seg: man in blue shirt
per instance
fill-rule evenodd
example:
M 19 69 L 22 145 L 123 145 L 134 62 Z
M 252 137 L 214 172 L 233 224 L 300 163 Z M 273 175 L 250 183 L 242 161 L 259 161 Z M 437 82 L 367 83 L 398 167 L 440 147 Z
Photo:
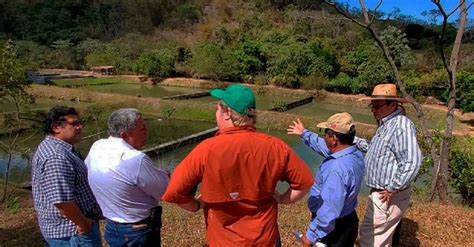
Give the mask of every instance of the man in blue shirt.
M 325 129 L 325 136 L 321 137 L 317 134 L 306 130 L 299 119 L 289 126 L 288 133 L 300 136 L 306 145 L 325 158 L 316 176 L 316 180 L 310 192 L 310 196 L 308 202 L 308 206 L 312 214 L 310 225 L 306 233 L 303 237 L 304 246 L 320 245 L 337 246 L 353 246 L 357 237 L 358 227 L 358 218 L 355 209 L 357 205 L 357 199 L 360 189 L 364 173 L 364 159 L 362 154 L 356 147 L 352 145 L 355 135 L 355 126 L 353 122 L 352 117 L 349 113 L 339 113 L 333 115 L 325 122 L 319 123 L 317 127 Z

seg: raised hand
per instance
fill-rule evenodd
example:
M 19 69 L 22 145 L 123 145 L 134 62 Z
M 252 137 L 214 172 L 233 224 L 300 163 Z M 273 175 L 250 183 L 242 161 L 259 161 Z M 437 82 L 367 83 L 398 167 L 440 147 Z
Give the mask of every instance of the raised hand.
M 288 129 L 287 130 L 287 134 L 291 135 L 295 135 L 302 136 L 305 129 L 303 124 L 302 123 L 299 118 L 295 121 L 292 121 L 292 124 L 290 124 Z

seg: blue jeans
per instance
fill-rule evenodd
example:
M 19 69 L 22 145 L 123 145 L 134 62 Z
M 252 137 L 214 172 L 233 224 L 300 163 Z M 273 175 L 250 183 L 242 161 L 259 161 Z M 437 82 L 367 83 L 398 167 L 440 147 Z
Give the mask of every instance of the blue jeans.
M 60 238 L 44 238 L 50 247 L 102 247 L 101 235 L 100 234 L 99 223 L 95 222 L 92 229 L 90 233 L 84 235 L 80 235 L 76 234 L 76 235 L 70 237 Z
M 161 241 L 160 230 L 159 228 L 153 231 L 148 224 L 134 224 L 118 223 L 111 221 L 107 219 L 107 223 L 105 229 L 105 238 L 110 247 L 123 247 L 125 246 L 130 247 L 141 246 L 139 247 L 154 246 L 161 246 Z

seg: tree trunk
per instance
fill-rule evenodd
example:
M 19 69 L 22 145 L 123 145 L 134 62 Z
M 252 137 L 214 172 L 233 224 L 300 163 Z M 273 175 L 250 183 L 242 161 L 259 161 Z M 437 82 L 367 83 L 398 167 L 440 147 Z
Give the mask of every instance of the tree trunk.
M 8 157 L 8 161 L 6 165 L 5 173 L 4 178 L 4 185 L 3 194 L 2 198 L 1 203 L 2 204 L 6 201 L 8 190 L 9 174 L 11 162 L 12 157 L 12 153 L 10 152 L 9 151 Z
M 437 195 L 441 203 L 447 203 L 449 199 L 448 194 L 449 168 L 449 156 L 453 137 L 454 119 L 454 108 L 456 104 L 456 95 L 457 91 L 456 87 L 457 79 L 456 75 L 459 55 L 461 43 L 467 19 L 467 9 L 465 0 L 460 0 L 459 7 L 460 5 L 460 20 L 459 25 L 451 54 L 449 65 L 448 66 L 444 55 L 443 42 L 443 36 L 449 15 L 447 15 L 441 7 L 440 3 L 435 3 L 441 11 L 444 17 L 443 26 L 443 30 L 440 42 L 440 52 L 441 52 L 445 68 L 449 76 L 450 88 L 448 104 L 448 110 L 446 120 L 447 125 L 446 128 L 441 145 L 439 162 L 437 163 L 436 172 L 433 177 L 432 184 L 431 201 L 435 200 Z

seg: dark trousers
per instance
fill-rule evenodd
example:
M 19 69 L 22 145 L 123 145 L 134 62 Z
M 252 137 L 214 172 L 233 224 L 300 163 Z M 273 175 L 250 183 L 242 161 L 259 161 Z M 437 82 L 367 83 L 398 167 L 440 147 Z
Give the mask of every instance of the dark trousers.
M 151 226 L 146 224 L 139 225 L 118 223 L 108 220 L 105 229 L 105 238 L 110 247 L 142 247 L 161 246 L 160 228 L 152 232 Z
M 357 237 L 358 231 L 358 224 L 359 220 L 356 211 L 353 212 L 341 218 L 336 219 L 335 226 L 334 230 L 332 231 L 326 236 L 319 241 L 331 247 L 343 247 L 350 246 L 350 247 L 354 246 L 355 241 Z
M 152 213 L 150 217 L 139 222 L 133 223 L 120 223 L 107 219 L 105 230 L 105 238 L 110 247 L 152 247 L 161 246 L 161 214 L 162 210 L 160 206 L 152 209 Z

